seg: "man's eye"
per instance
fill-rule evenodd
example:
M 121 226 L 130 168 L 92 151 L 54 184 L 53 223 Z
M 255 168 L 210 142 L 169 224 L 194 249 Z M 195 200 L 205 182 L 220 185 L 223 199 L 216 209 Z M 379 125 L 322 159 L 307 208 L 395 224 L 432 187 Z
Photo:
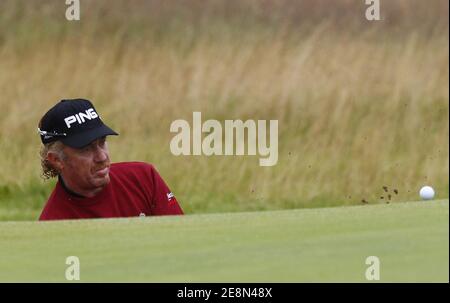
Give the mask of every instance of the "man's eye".
M 87 152 L 91 150 L 92 149 L 92 145 L 88 145 L 86 146 L 81 149 L 83 153 L 84 152 Z

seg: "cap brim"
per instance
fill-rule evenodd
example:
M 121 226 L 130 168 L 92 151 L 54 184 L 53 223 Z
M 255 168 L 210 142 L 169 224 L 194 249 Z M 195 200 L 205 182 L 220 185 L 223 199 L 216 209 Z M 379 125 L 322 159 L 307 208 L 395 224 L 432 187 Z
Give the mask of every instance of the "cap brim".
M 86 131 L 69 137 L 67 138 L 61 139 L 61 142 L 73 148 L 81 148 L 86 146 L 96 139 L 106 136 L 111 135 L 119 135 L 117 133 L 107 126 L 103 124 L 99 127 L 92 129 Z

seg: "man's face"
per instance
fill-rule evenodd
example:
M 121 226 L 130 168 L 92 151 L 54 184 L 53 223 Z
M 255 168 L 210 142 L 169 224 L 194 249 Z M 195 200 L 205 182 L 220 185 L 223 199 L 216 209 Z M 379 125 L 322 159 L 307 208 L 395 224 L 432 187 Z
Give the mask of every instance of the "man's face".
M 88 197 L 94 195 L 110 182 L 109 174 L 110 162 L 108 148 L 105 136 L 92 142 L 87 146 L 81 149 L 77 149 L 66 146 L 64 148 L 64 153 L 65 157 L 63 163 L 60 173 L 65 183 L 71 190 Z

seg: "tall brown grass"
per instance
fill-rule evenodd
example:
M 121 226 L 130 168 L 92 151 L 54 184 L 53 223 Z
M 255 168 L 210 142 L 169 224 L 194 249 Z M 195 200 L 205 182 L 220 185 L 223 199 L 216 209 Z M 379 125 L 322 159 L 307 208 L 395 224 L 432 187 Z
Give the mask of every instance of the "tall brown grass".
M 0 4 L 0 103 L 2 110 L 0 121 L 0 185 L 34 195 L 29 187 L 39 181 L 38 138 L 35 130 L 39 119 L 48 108 L 62 98 L 82 97 L 91 99 L 106 122 L 121 133 L 119 137 L 109 139 L 113 161 L 141 160 L 154 163 L 188 212 L 248 210 L 350 204 L 384 202 L 382 186 L 398 189 L 399 195 L 392 194 L 393 201 L 415 200 L 421 184 L 429 184 L 435 187 L 439 198 L 448 198 L 448 141 L 449 135 L 448 56 L 448 1 L 382 1 L 382 21 L 368 22 L 364 17 L 364 1 L 190 1 L 82 1 L 82 20 L 77 23 L 64 20 L 64 2 L 46 1 L 5 1 Z M 173 135 L 169 131 L 170 123 L 177 118 L 192 120 L 192 111 L 201 111 L 204 119 L 279 119 L 279 161 L 275 167 L 259 167 L 257 157 L 175 157 L 170 152 L 169 143 Z M 0 203 L 10 208 L 17 197 L 11 192 Z M 39 196 L 35 206 L 36 212 L 45 201 Z M 19 201 L 16 207 L 27 207 Z

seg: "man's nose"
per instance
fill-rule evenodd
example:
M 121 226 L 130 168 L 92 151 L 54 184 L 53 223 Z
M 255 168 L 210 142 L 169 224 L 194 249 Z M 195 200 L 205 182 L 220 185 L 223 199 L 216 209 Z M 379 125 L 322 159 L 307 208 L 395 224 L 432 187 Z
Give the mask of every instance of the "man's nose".
M 101 146 L 96 146 L 94 159 L 96 163 L 97 162 L 103 162 L 107 160 L 109 156 L 108 153 L 109 152 L 105 149 L 100 147 Z

